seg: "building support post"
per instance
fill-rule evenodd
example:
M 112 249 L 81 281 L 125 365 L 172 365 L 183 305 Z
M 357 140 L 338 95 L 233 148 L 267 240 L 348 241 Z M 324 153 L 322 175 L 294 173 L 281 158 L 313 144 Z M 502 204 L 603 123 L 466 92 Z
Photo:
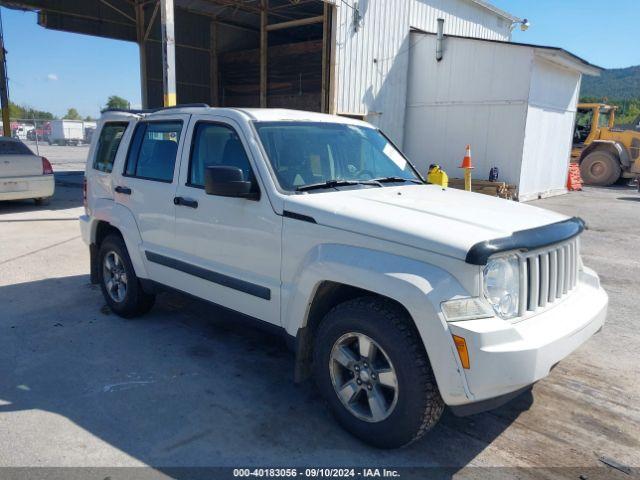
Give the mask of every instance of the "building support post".
M 6 68 L 6 52 L 4 48 L 4 43 L 2 25 L 2 20 L 0 17 L 0 104 L 2 112 L 2 119 L 4 136 L 11 137 L 10 113 L 9 109 L 8 78 Z
M 211 100 L 210 104 L 215 107 L 219 106 L 219 98 L 218 83 L 219 79 L 218 70 L 218 47 L 217 40 L 218 26 L 215 21 L 211 21 L 210 26 L 210 94 Z
M 323 40 L 322 49 L 322 69 L 321 76 L 322 74 L 321 85 L 321 113 L 328 113 L 328 80 L 327 71 L 328 73 L 329 51 L 328 45 L 329 39 L 328 11 L 329 5 L 325 2 L 323 2 L 323 33 L 322 42 Z
M 163 78 L 163 102 L 165 107 L 175 106 L 177 102 L 176 87 L 175 54 L 174 15 L 174 4 L 173 0 L 160 0 L 162 40 Z
M 137 41 L 139 48 L 140 75 L 141 89 L 141 98 L 142 108 L 148 108 L 148 96 L 147 73 L 146 48 L 145 27 L 145 21 L 144 8 L 142 3 L 137 3 L 135 8 L 136 16 L 136 31 Z
M 268 24 L 268 0 L 261 0 L 261 13 L 260 36 L 260 108 L 267 108 L 268 84 L 268 32 L 267 28 Z

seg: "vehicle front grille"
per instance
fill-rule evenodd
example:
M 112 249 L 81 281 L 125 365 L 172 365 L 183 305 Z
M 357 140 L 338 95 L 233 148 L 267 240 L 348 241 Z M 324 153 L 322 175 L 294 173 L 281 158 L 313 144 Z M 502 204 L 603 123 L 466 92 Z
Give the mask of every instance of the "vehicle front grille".
M 520 256 L 520 291 L 525 293 L 520 295 L 519 316 L 544 308 L 568 294 L 577 284 L 579 264 L 579 238 L 575 237 L 569 240 L 543 249 L 525 253 Z

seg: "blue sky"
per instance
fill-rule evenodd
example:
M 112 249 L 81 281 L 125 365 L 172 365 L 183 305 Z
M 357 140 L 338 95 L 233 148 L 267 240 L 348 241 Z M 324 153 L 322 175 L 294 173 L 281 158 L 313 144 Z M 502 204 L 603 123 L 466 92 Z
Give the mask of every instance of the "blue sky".
M 139 56 L 137 44 L 133 43 L 50 30 L 38 26 L 36 14 L 1 8 L 7 57 L 10 95 L 13 102 L 28 105 L 41 110 L 49 111 L 59 116 L 64 115 L 69 107 L 75 107 L 82 116 L 98 116 L 108 97 L 114 94 L 128 99 L 134 107 L 140 105 Z
M 640 26 L 640 0 L 488 0 L 494 5 L 520 18 L 527 18 L 531 24 L 530 29 L 523 33 L 518 29 L 513 32 L 513 41 L 562 47 L 594 64 L 607 68 L 621 68 L 640 64 L 640 43 L 638 33 Z
M 23 12 L 2 8 L 11 97 L 14 102 L 28 105 L 62 116 L 70 106 L 77 108 L 81 115 L 97 116 L 109 95 L 116 94 L 128 99 L 134 108 L 140 105 L 139 61 L 137 44 L 45 29 L 37 25 L 35 13 Z M 608 68 L 617 68 L 640 64 L 640 48 L 638 44 L 638 22 L 640 18 L 640 0 L 610 0 L 606 2 L 599 0 L 489 0 L 495 5 L 517 16 L 530 19 L 531 27 L 527 32 L 514 31 L 514 41 L 563 47 L 593 63 Z

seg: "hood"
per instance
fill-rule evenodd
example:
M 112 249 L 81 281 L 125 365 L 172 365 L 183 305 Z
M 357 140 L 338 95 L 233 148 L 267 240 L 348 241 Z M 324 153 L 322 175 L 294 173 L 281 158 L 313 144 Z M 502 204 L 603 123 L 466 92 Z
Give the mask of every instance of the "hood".
M 435 185 L 413 185 L 392 187 L 355 189 L 289 196 L 285 202 L 285 210 L 298 214 L 312 217 L 319 224 L 443 254 L 464 260 L 471 247 L 479 242 L 510 236 L 515 232 L 538 227 L 566 220 L 566 216 L 536 207 L 481 194 L 452 189 L 445 190 Z

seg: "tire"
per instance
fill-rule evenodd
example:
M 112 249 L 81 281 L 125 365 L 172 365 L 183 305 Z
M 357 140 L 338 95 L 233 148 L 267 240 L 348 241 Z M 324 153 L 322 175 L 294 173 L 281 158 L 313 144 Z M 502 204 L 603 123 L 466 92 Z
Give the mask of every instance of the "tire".
M 317 385 L 339 423 L 349 432 L 363 441 L 378 448 L 398 448 L 409 444 L 419 439 L 439 421 L 444 407 L 424 346 L 411 320 L 401 307 L 389 301 L 374 297 L 360 297 L 337 305 L 325 317 L 319 327 L 314 342 L 313 369 Z M 365 348 L 368 341 L 372 339 L 376 353 L 366 358 L 372 359 L 367 364 L 359 352 L 363 336 Z M 385 413 L 375 418 L 370 398 L 373 393 L 379 398 L 381 393 L 383 399 L 376 411 Z M 337 357 L 356 359 L 349 368 L 344 367 Z M 337 390 L 346 391 L 351 402 L 341 400 Z M 395 382 L 390 380 L 389 371 L 395 372 Z M 350 352 L 345 357 L 334 352 Z M 361 385 L 353 384 L 360 379 Z M 395 389 L 388 384 L 395 384 Z
M 142 315 L 151 309 L 155 301 L 155 296 L 147 293 L 143 289 L 139 280 L 136 275 L 123 239 L 118 235 L 113 234 L 106 237 L 100 245 L 99 254 L 98 278 L 104 298 L 111 310 L 118 315 L 125 318 L 132 318 Z M 115 269 L 110 272 L 109 264 L 114 265 Z M 109 281 L 114 282 L 120 286 L 114 287 Z
M 621 174 L 621 168 L 619 160 L 612 154 L 605 150 L 597 150 L 588 154 L 582 161 L 580 165 L 581 174 L 584 181 L 587 184 L 599 186 L 609 186 L 617 182 Z
M 50 197 L 46 197 L 44 198 L 38 198 L 34 199 L 35 204 L 38 206 L 45 206 L 50 204 L 51 199 Z

